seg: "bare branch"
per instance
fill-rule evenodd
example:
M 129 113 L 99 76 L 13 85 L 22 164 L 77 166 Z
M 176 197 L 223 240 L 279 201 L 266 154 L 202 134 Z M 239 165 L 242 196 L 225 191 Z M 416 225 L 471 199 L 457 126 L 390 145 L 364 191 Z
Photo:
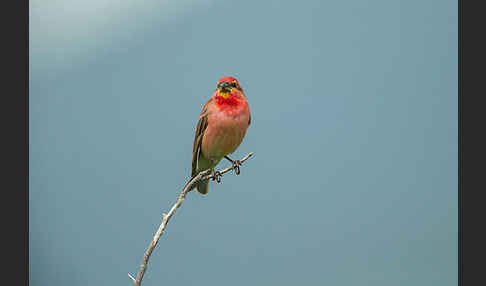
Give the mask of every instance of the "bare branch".
M 167 224 L 176 211 L 176 209 L 180 207 L 187 194 L 193 189 L 195 185 L 204 180 L 209 179 L 214 179 L 215 177 L 213 172 L 212 174 L 210 169 L 202 171 L 197 175 L 190 180 L 184 187 L 176 201 L 167 214 L 162 213 L 162 221 L 154 236 L 147 249 L 142 260 L 136 279 L 132 276 L 128 274 L 133 281 L 135 286 L 139 286 L 140 285 L 147 267 L 148 261 L 162 234 Z M 234 169 L 236 166 L 231 166 L 220 171 L 220 176 Z M 255 153 L 251 152 L 244 157 L 244 158 L 240 160 L 240 164 L 244 162 L 251 157 Z

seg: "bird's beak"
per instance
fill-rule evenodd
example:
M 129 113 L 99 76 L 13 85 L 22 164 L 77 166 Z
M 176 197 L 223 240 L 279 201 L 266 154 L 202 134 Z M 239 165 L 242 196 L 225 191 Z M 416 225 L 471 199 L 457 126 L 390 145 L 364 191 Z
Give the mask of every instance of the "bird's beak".
M 222 82 L 219 86 L 219 91 L 223 93 L 226 93 L 231 92 L 231 88 L 230 84 L 226 82 Z

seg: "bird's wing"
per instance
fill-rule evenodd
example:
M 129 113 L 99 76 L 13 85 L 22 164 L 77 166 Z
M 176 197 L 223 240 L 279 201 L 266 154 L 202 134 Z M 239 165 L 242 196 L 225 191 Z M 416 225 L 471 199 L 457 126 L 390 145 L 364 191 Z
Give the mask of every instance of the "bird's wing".
M 195 138 L 194 137 L 192 156 L 192 169 L 191 176 L 196 176 L 197 164 L 201 151 L 201 145 L 205 130 L 208 124 L 208 116 L 210 112 L 208 110 L 211 104 L 212 104 L 213 98 L 210 98 L 203 107 L 200 116 L 199 120 L 196 127 Z
M 248 127 L 249 125 L 250 127 L 251 121 L 251 115 L 249 115 Z

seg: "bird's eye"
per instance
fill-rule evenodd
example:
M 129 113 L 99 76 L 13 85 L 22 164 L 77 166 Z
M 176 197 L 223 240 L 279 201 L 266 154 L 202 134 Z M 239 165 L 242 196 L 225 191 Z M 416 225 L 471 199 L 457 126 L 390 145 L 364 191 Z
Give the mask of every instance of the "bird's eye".
M 237 85 L 234 81 L 231 85 L 232 87 L 237 88 Z

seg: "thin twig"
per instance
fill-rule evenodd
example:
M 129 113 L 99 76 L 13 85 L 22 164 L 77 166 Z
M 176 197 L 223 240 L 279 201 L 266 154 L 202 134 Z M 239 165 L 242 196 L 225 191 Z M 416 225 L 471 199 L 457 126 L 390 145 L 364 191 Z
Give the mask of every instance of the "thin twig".
M 148 261 L 162 234 L 167 224 L 176 211 L 176 209 L 180 207 L 187 194 L 191 191 L 196 184 L 203 180 L 215 178 L 214 173 L 213 174 L 209 168 L 208 170 L 202 171 L 197 175 L 190 180 L 184 187 L 175 203 L 171 208 L 167 214 L 162 213 L 162 221 L 158 229 L 148 247 L 145 253 L 140 266 L 136 280 L 132 275 L 128 274 L 134 283 L 134 286 L 138 286 L 140 285 L 147 267 Z M 231 166 L 220 171 L 220 176 L 234 169 L 236 166 Z M 243 163 L 253 155 L 253 152 L 251 152 L 244 157 L 239 163 Z

